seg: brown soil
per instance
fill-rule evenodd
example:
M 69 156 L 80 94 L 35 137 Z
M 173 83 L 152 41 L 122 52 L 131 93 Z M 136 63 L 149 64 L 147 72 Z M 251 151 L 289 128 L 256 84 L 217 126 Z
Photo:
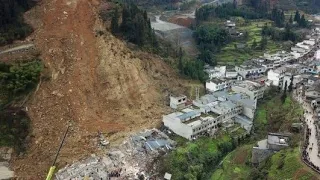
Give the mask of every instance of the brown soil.
M 96 31 L 105 29 L 97 16 L 97 10 L 100 3 L 96 0 L 42 0 L 39 5 L 27 13 L 28 22 L 35 26 L 36 30 L 32 37 L 41 53 L 41 57 L 46 67 L 46 72 L 50 72 L 52 78 L 47 81 L 43 80 L 36 91 L 27 104 L 28 112 L 32 122 L 32 132 L 29 138 L 29 145 L 27 151 L 24 155 L 13 158 L 12 167 L 18 179 L 44 179 L 53 159 L 69 120 L 72 125 L 57 162 L 58 168 L 93 153 L 99 153 L 95 145 L 95 135 L 100 131 L 110 135 L 108 138 L 113 144 L 128 134 L 149 127 L 153 127 L 159 124 L 162 114 L 166 112 L 165 99 L 169 92 L 178 92 L 177 88 L 182 89 L 183 82 L 179 80 L 175 72 L 160 59 L 143 52 L 134 52 L 128 49 L 125 44 L 107 32 L 102 36 L 96 35 Z
M 234 163 L 235 163 L 239 165 L 242 164 L 244 164 L 248 156 L 248 151 L 246 149 L 242 148 L 241 149 L 237 151 L 237 152 L 234 156 L 234 161 L 233 159 Z
M 180 16 L 174 16 L 169 19 L 168 20 L 169 22 L 180 25 L 180 26 L 184 26 L 185 27 L 190 28 L 192 24 L 193 24 L 195 20 L 193 18 Z
M 302 178 L 302 177 L 308 173 L 309 173 L 309 171 L 303 168 L 302 168 L 297 171 L 295 173 L 293 177 L 294 180 L 298 180 Z M 311 179 L 309 180 L 315 180 L 319 179 L 315 176 L 313 176 L 309 178 Z

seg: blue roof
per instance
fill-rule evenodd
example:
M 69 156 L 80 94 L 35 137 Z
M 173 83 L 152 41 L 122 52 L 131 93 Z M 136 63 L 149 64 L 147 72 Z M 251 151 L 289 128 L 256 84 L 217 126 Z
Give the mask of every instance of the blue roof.
M 145 146 L 147 150 L 154 150 L 158 149 L 162 147 L 167 147 L 171 148 L 170 144 L 171 143 L 166 140 L 162 139 L 158 139 L 156 140 L 150 140 L 145 142 Z
M 200 112 L 193 110 L 195 111 L 191 111 L 178 116 L 176 117 L 179 118 L 180 120 L 184 120 L 196 115 L 197 114 Z

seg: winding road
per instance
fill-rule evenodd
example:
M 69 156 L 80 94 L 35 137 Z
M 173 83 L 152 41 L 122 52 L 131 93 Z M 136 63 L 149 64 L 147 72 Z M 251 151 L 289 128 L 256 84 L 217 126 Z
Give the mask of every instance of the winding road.
M 319 148 L 317 144 L 316 129 L 314 122 L 316 121 L 316 118 L 314 118 L 314 114 L 312 109 L 309 103 L 305 102 L 303 102 L 303 107 L 305 111 L 304 115 L 306 124 L 307 124 L 308 128 L 312 129 L 311 130 L 311 134 L 309 138 L 309 145 L 307 149 L 307 151 L 309 154 L 309 161 L 313 163 L 315 165 L 319 167 L 320 167 L 320 158 L 318 155 L 318 148 Z
M 311 134 L 309 138 L 309 146 L 307 147 L 307 151 L 309 155 L 309 161 L 313 163 L 315 165 L 319 167 L 320 167 L 320 158 L 318 155 L 318 149 L 319 149 L 317 141 L 316 132 L 316 127 L 314 123 L 317 119 L 315 117 L 312 109 L 310 103 L 305 101 L 301 95 L 296 95 L 295 98 L 302 104 L 304 111 L 304 119 L 307 126 L 307 127 L 311 129 Z

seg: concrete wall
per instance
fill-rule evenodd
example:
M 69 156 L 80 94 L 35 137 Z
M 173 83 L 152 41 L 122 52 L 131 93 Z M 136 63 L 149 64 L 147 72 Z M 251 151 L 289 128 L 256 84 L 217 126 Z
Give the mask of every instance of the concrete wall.
M 319 98 L 320 98 L 320 93 L 316 91 L 306 91 L 305 94 L 306 97 L 314 99 Z
M 246 107 L 243 107 L 243 111 L 242 114 L 246 116 L 252 120 L 253 120 L 255 113 L 255 109 L 250 108 Z
M 269 70 L 268 73 L 267 78 L 272 81 L 272 85 L 277 86 L 281 85 L 280 84 L 280 82 L 283 76 L 278 73 L 274 72 L 273 70 Z
M 170 129 L 171 130 L 178 135 L 190 140 L 193 133 L 192 127 L 189 126 L 180 122 L 181 121 L 177 118 L 170 118 L 166 116 L 163 116 L 163 121 L 164 125 Z
M 273 154 L 273 151 L 272 151 L 268 149 L 261 149 L 254 147 L 253 146 L 252 153 L 252 159 L 251 159 L 253 164 L 258 164 L 262 162 L 264 160 L 269 157 Z

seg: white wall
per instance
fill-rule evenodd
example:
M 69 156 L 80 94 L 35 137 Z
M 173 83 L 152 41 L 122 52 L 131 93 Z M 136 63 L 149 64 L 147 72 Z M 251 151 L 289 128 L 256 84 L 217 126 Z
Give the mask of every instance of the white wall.
M 280 74 L 275 72 L 271 69 L 271 70 L 268 71 L 268 75 L 267 76 L 268 80 L 271 80 L 272 81 L 272 85 L 277 86 L 279 86 L 280 82 L 280 81 L 282 77 Z
M 166 127 L 167 127 L 175 133 L 187 139 L 191 139 L 191 136 L 193 132 L 192 127 L 189 126 L 185 124 L 181 123 L 181 121 L 177 118 L 171 118 L 167 116 L 163 116 L 163 122 Z

